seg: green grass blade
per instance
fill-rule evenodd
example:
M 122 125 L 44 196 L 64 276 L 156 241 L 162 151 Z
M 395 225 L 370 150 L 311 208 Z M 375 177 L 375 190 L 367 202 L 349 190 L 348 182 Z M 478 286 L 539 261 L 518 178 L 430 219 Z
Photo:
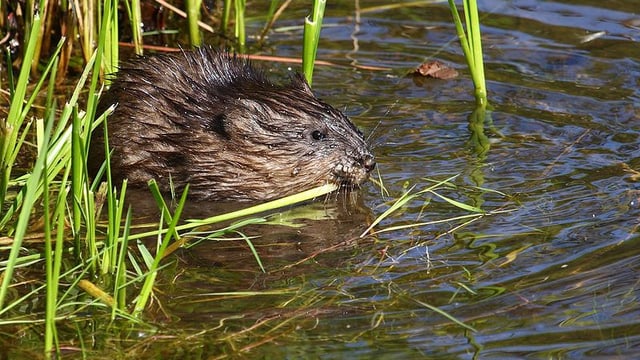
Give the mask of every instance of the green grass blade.
M 267 273 L 256 250 L 250 238 L 246 236 L 246 235 L 238 231 L 236 231 L 236 235 L 237 233 L 241 238 L 245 240 L 258 264 L 261 269 L 263 273 Z
M 125 223 L 123 231 L 123 237 L 119 244 L 118 253 L 118 257 L 114 282 L 114 298 L 115 302 L 112 311 L 112 319 L 115 319 L 117 312 L 126 312 L 126 273 L 127 265 L 126 260 L 128 252 L 128 236 L 130 232 L 132 217 L 131 209 L 129 206 L 125 219 Z
M 24 109 L 23 102 L 25 98 L 27 86 L 29 81 L 31 66 L 22 66 L 20 72 L 7 117 L 5 122 L 0 122 L 0 160 L 0 201 L 4 201 L 11 176 L 12 166 L 19 149 L 17 142 L 19 131 L 25 119 L 22 115 Z M 36 43 L 39 36 L 39 31 L 31 31 L 23 58 L 23 64 L 31 64 L 34 58 L 36 47 Z M 41 20 L 40 16 L 37 12 L 33 19 L 33 29 L 40 29 Z M 0 290 L 0 306 L 2 302 L 2 293 Z
M 460 42 L 464 54 L 475 86 L 475 95 L 478 105 L 487 106 L 487 95 L 485 79 L 483 58 L 481 40 L 480 26 L 477 3 L 475 0 L 463 0 L 463 8 L 465 15 L 465 20 L 466 30 L 463 26 L 456 6 L 454 0 L 448 0 L 449 5 Z
M 138 317 L 139 315 L 144 309 L 152 292 L 160 262 L 164 258 L 164 253 L 175 233 L 175 229 L 181 216 L 182 211 L 186 203 L 189 185 L 187 185 L 184 190 L 172 219 L 155 255 L 155 257 L 149 271 L 136 302 L 133 312 L 133 317 Z M 159 226 L 163 226 L 162 221 Z M 157 234 L 160 235 L 161 231 Z
M 414 301 L 418 304 L 450 320 L 456 324 L 462 327 L 471 331 L 476 332 L 477 330 L 471 326 L 464 323 L 453 316 L 442 310 L 434 306 L 424 302 L 416 299 L 411 299 Z
M 209 225 L 225 221 L 256 214 L 276 209 L 309 200 L 314 199 L 327 194 L 338 189 L 337 185 L 331 184 L 326 184 L 300 193 L 247 208 L 203 219 L 195 220 L 187 220 L 186 224 L 175 227 L 175 231 L 191 230 L 204 225 Z M 157 231 L 140 233 L 129 236 L 131 240 L 155 236 L 157 235 Z M 161 229 L 160 233 L 166 233 L 168 229 Z
M 430 191 L 428 192 L 451 204 L 457 207 L 467 211 L 479 213 L 485 213 L 485 211 L 477 207 L 462 203 L 452 199 L 444 196 L 434 191 Z
M 24 195 L 23 205 L 20 212 L 16 226 L 13 244 L 9 256 L 7 267 L 4 276 L 0 285 L 0 310 L 2 309 L 13 274 L 14 266 L 22 245 L 22 242 L 26 233 L 31 215 L 31 211 L 37 199 L 37 190 L 45 167 L 46 153 L 40 153 L 37 157 L 32 174 L 28 179 L 23 189 Z M 39 141 L 39 147 L 43 149 L 48 149 L 49 136 L 53 125 L 53 121 L 48 121 L 45 130 L 41 144 Z

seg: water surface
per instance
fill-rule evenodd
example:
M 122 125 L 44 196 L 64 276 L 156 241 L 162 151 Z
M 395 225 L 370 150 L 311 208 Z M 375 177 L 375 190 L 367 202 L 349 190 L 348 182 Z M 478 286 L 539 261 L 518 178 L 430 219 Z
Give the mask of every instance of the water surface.
M 198 336 L 198 353 L 212 355 L 247 353 L 254 357 L 323 358 L 524 358 L 629 358 L 640 355 L 639 287 L 640 163 L 640 17 L 635 1 L 480 1 L 489 96 L 493 111 L 483 125 L 474 124 L 472 86 L 446 3 L 378 9 L 388 1 L 360 1 L 359 13 L 350 1 L 328 6 L 318 58 L 345 66 L 317 68 L 314 89 L 327 101 L 346 111 L 373 141 L 382 179 L 392 196 L 383 196 L 373 183 L 365 187 L 359 199 L 362 206 L 315 204 L 320 213 L 333 210 L 336 214 L 302 229 L 279 228 L 257 242 L 268 272 L 262 275 L 250 257 L 219 259 L 220 244 L 200 244 L 196 254 L 185 252 L 179 278 L 165 292 L 166 307 L 175 319 L 173 324 L 188 333 L 203 330 L 210 335 Z M 442 194 L 488 211 L 507 210 L 458 227 L 462 221 L 429 224 L 361 239 L 356 236 L 408 187 L 425 188 L 431 179 L 442 180 L 454 175 L 456 188 L 442 190 Z M 443 219 L 469 214 L 435 197 L 421 197 L 385 221 L 378 228 Z M 288 11 L 268 40 L 264 53 L 298 57 L 300 30 L 293 28 L 308 11 L 301 5 Z M 427 59 L 439 59 L 458 69 L 462 75 L 452 80 L 414 81 L 405 74 Z M 224 297 L 213 292 L 259 291 L 262 295 Z M 438 307 L 474 329 L 468 330 L 430 308 Z M 356 70 L 349 64 L 383 67 L 385 71 Z M 489 149 L 479 149 L 477 138 L 485 135 Z M 476 187 L 497 190 L 504 194 L 481 190 Z
M 262 273 L 245 241 L 205 241 L 181 252 L 159 276 L 157 313 L 148 315 L 157 328 L 140 330 L 135 339 L 124 335 L 121 343 L 96 337 L 93 349 L 123 349 L 121 355 L 172 358 L 248 357 L 253 358 L 483 358 L 633 358 L 640 355 L 640 245 L 640 45 L 640 15 L 635 1 L 481 1 L 483 41 L 491 111 L 480 124 L 474 117 L 473 88 L 446 2 L 388 7 L 389 1 L 338 2 L 329 3 L 318 58 L 338 65 L 317 67 L 313 89 L 326 101 L 343 110 L 370 136 L 387 195 L 371 182 L 357 196 L 319 201 L 270 218 L 281 225 L 247 227 L 267 272 Z M 438 191 L 451 198 L 483 209 L 490 214 L 468 222 L 450 219 L 471 214 L 435 196 L 421 196 L 379 224 L 376 229 L 419 223 L 423 225 L 359 237 L 372 220 L 408 189 L 416 191 L 456 175 L 451 186 Z M 308 14 L 307 3 L 289 7 L 261 49 L 263 54 L 300 57 L 301 19 Z M 416 81 L 406 75 L 424 60 L 440 59 L 461 72 L 456 79 Z M 188 211 L 205 214 L 212 211 L 206 204 L 190 204 Z M 261 64 L 280 76 L 288 71 L 286 65 Z M 260 32 L 262 21 L 250 22 L 248 34 Z M 460 321 L 464 326 L 436 311 L 436 307 Z M 385 70 L 366 70 L 356 66 L 375 66 Z

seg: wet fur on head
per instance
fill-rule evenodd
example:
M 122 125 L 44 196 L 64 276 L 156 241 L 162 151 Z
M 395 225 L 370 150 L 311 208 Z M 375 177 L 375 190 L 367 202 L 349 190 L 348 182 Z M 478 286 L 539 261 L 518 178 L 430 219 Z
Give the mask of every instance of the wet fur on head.
M 299 75 L 293 76 L 289 84 L 281 85 L 271 82 L 262 71 L 254 68 L 246 59 L 208 48 L 193 51 L 138 58 L 122 64 L 117 78 L 99 104 L 99 112 L 114 104 L 118 105 L 108 120 L 109 138 L 112 154 L 112 173 L 117 180 L 128 178 L 130 184 L 146 185 L 148 179 L 155 178 L 164 190 L 169 190 L 169 177 L 178 190 L 190 182 L 190 194 L 194 197 L 214 200 L 265 200 L 292 194 L 329 182 L 355 188 L 366 180 L 375 163 L 362 134 L 345 115 L 315 97 L 305 80 Z M 90 165 L 95 169 L 104 159 L 103 133 L 98 129 L 92 142 Z

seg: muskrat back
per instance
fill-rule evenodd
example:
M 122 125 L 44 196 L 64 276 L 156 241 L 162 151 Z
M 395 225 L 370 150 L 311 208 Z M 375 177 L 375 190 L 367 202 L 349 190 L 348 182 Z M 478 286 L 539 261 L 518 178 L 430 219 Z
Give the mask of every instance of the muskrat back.
M 288 195 L 327 183 L 335 183 L 344 188 L 355 188 L 367 180 L 375 162 L 363 135 L 344 114 L 315 97 L 305 80 L 298 74 L 288 84 L 280 85 L 272 82 L 246 59 L 208 48 L 137 58 L 121 65 L 117 77 L 100 102 L 98 111 L 102 112 L 113 104 L 117 105 L 107 121 L 112 175 L 117 182 L 127 178 L 130 185 L 145 187 L 149 179 L 155 179 L 163 191 L 169 191 L 172 186 L 179 190 L 189 183 L 191 196 L 199 199 L 248 201 L 271 199 Z M 93 133 L 89 161 L 90 170 L 95 173 L 104 160 L 104 135 L 101 126 Z

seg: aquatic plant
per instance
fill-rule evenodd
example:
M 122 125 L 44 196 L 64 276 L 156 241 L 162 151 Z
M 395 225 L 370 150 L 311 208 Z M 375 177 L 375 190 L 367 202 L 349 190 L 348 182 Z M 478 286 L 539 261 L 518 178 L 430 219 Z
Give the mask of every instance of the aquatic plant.
M 475 88 L 475 95 L 478 106 L 486 106 L 487 102 L 487 94 L 485 81 L 483 57 L 482 46 L 478 8 L 476 0 L 463 0 L 463 10 L 465 17 L 465 25 L 463 26 L 458 10 L 455 4 L 454 0 L 448 0 L 462 49 L 468 64 L 469 69 L 471 73 Z
M 305 18 L 303 48 L 303 71 L 307 81 L 311 86 L 313 71 L 320 35 L 326 2 L 326 0 L 315 0 L 311 17 Z

